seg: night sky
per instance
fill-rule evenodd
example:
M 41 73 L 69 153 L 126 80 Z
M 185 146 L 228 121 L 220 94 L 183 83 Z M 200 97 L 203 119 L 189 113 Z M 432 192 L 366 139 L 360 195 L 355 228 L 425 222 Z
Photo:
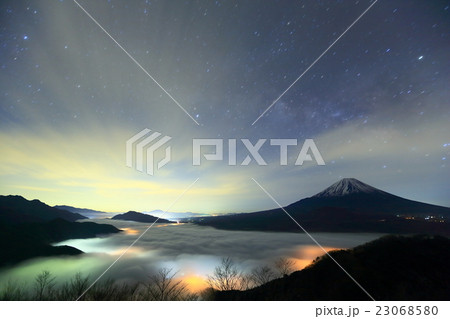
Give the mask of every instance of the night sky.
M 51 205 L 62 204 L 111 211 L 166 209 L 195 178 L 201 178 L 170 210 L 212 213 L 249 211 L 270 208 L 275 205 L 250 178 L 255 178 L 283 205 L 317 193 L 343 177 L 354 177 L 373 186 L 406 198 L 450 206 L 450 89 L 450 1 L 380 0 L 262 117 L 252 125 L 262 112 L 312 64 L 374 1 L 353 1 L 79 1 L 86 11 L 146 70 L 163 86 L 199 124 L 195 123 L 74 1 L 2 1 L 0 5 L 0 194 L 20 194 L 29 199 L 37 198 Z M 192 166 L 192 138 L 248 138 L 254 143 L 260 138 L 314 139 L 325 161 L 326 166 L 317 166 L 314 162 L 299 166 L 293 165 L 301 146 L 289 148 L 289 166 L 279 166 L 279 149 L 266 143 L 260 151 L 269 165 L 227 166 L 226 162 L 205 162 L 200 166 Z M 171 137 L 172 161 L 152 177 L 125 166 L 125 141 L 145 127 Z M 238 140 L 238 164 L 248 155 Z

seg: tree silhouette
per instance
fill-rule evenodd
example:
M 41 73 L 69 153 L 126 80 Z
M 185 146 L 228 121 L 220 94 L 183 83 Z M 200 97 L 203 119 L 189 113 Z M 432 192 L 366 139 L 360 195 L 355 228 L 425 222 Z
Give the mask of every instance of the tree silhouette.
M 153 275 L 149 276 L 149 282 L 145 284 L 144 293 L 147 300 L 166 301 L 189 300 L 193 298 L 193 295 L 188 292 L 187 285 L 180 280 L 176 280 L 174 276 L 178 273 L 169 268 L 161 268 Z
M 52 276 L 50 272 L 46 270 L 45 270 L 41 272 L 43 273 L 38 274 L 35 278 L 34 285 L 34 299 L 39 301 L 44 300 L 50 300 L 54 298 L 55 278 L 56 280 L 56 278 Z
M 275 275 L 271 268 L 268 266 L 260 266 L 255 268 L 254 268 L 251 273 L 251 277 L 253 280 L 256 286 L 259 286 L 264 284 L 274 279 L 275 279 Z
M 5 285 L 3 285 L 2 290 L 0 293 L 0 300 L 5 301 L 13 301 L 22 300 L 26 299 L 25 285 L 13 280 L 9 279 Z
M 246 290 L 254 288 L 256 286 L 254 278 L 252 275 L 253 274 L 242 274 L 240 280 L 240 290 Z
M 284 277 L 290 274 L 294 271 L 295 263 L 294 261 L 285 257 L 281 257 L 277 259 L 274 264 L 277 271 L 280 277 Z
M 208 276 L 207 282 L 210 287 L 214 289 L 223 291 L 230 290 L 236 290 L 240 289 L 242 275 L 231 258 L 227 257 L 222 259 L 221 264 L 215 268 L 213 275 Z
M 57 300 L 75 300 L 85 292 L 89 285 L 89 276 L 83 277 L 79 271 L 69 282 L 64 283 L 60 289 L 59 288 L 58 293 Z M 79 300 L 84 300 L 86 296 L 82 295 L 84 296 Z

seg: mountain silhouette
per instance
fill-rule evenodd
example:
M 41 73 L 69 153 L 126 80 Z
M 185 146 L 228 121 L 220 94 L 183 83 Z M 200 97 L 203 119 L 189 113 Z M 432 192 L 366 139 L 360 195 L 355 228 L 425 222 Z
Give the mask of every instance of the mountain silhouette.
M 83 216 L 49 206 L 37 200 L 29 201 L 20 196 L 0 196 L 0 266 L 16 263 L 31 258 L 38 257 L 62 255 L 73 255 L 80 254 L 83 252 L 70 246 L 52 246 L 52 244 L 58 242 L 69 239 L 84 238 L 88 238 L 95 237 L 99 235 L 116 233 L 120 231 L 112 225 L 98 224 L 90 222 L 75 222 L 76 220 L 87 219 Z
M 174 222 L 164 219 L 160 218 L 150 215 L 141 213 L 134 211 L 129 211 L 129 212 L 122 214 L 115 215 L 112 219 L 117 220 L 122 220 L 139 222 L 146 223 L 174 223 Z
M 8 223 L 11 224 L 27 222 L 44 222 L 59 218 L 68 221 L 74 221 L 83 219 L 87 219 L 84 216 L 61 209 L 55 208 L 47 205 L 36 199 L 30 201 L 20 196 L 15 195 L 3 196 L 0 195 L 0 222 Z
M 373 187 L 353 178 L 345 178 L 313 196 L 293 203 L 284 208 L 296 221 L 308 231 L 325 232 L 363 232 L 400 233 L 413 233 L 450 234 L 449 220 L 450 214 L 450 208 L 428 204 L 406 199 L 393 195 Z M 280 208 L 265 211 L 222 216 L 198 218 L 193 221 L 200 225 L 212 226 L 220 229 L 237 230 L 284 231 L 302 231 L 298 225 Z
M 376 301 L 389 300 L 450 300 L 450 239 L 439 236 L 398 236 L 390 235 L 348 250 L 337 250 L 329 253 Z M 329 256 L 325 255 L 315 260 L 311 265 L 286 277 L 276 279 L 261 286 L 245 291 L 215 291 L 212 297 L 213 300 L 333 300 L 370 300 L 367 294 L 360 289 L 336 264 Z
M 114 213 L 99 211 L 91 209 L 85 208 L 79 208 L 71 206 L 65 205 L 58 205 L 56 206 L 52 206 L 55 208 L 64 210 L 81 215 L 85 217 L 90 219 L 93 218 L 106 218 L 114 215 Z

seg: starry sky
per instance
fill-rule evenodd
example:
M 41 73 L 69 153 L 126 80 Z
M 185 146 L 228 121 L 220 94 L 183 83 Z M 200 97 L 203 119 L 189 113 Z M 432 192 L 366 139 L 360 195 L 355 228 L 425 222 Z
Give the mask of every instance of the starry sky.
M 73 0 L 5 1 L 0 2 L 0 194 L 20 194 L 29 199 L 37 198 L 51 205 L 63 204 L 108 211 L 165 209 L 206 213 L 246 212 L 274 207 L 273 203 L 250 178 L 255 178 L 283 205 L 317 193 L 342 177 L 354 177 L 373 186 L 406 198 L 450 206 L 450 89 L 450 1 L 380 0 L 307 71 L 256 123 L 252 124 L 373 2 L 368 0 L 254 1 L 94 1 L 78 0 L 79 4 L 100 24 L 102 29 Z M 279 166 L 279 148 L 264 144 L 260 152 L 269 165 L 228 166 L 226 161 L 203 161 L 201 166 L 192 166 L 192 138 L 237 139 L 238 165 L 248 154 L 240 139 L 249 139 L 254 144 L 259 139 L 284 138 L 298 139 L 300 146 L 288 148 L 288 166 Z M 145 127 L 171 137 L 172 161 L 151 176 L 125 166 L 125 141 Z M 303 139 L 313 138 L 327 165 L 319 166 L 312 162 L 294 166 Z M 198 182 L 172 206 L 173 201 L 198 177 Z M 168 95 L 141 69 L 139 64 L 166 90 Z M 192 119 L 170 98 L 168 93 L 185 109 Z

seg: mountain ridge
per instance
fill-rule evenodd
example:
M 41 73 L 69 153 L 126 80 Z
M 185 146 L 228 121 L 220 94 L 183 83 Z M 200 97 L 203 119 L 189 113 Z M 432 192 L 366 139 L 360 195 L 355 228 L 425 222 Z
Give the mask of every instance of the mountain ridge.
M 139 222 L 146 223 L 175 223 L 175 222 L 160 218 L 150 215 L 133 211 L 129 211 L 129 212 L 113 216 L 111 219 L 116 220 L 122 220 Z
M 33 222 L 44 222 L 59 218 L 73 222 L 77 220 L 85 219 L 87 218 L 82 215 L 65 210 L 52 207 L 36 199 L 28 200 L 19 195 L 0 195 L 0 221 L 12 223 L 20 223 L 24 221 Z
M 84 238 L 91 238 L 100 235 L 111 234 L 120 232 L 120 230 L 111 225 L 98 224 L 90 222 L 76 222 L 77 220 L 88 219 L 83 216 L 49 206 L 38 200 L 28 200 L 21 196 L 15 195 L 0 196 L 0 266 L 17 263 L 27 259 L 38 257 L 66 255 L 75 255 L 83 253 L 83 252 L 73 247 L 67 246 L 52 246 L 53 243 L 69 239 Z
M 305 198 L 283 207 L 291 216 L 309 232 L 369 232 L 392 233 L 428 233 L 446 235 L 450 235 L 449 219 L 450 215 L 450 208 L 410 200 L 382 191 L 355 179 L 343 179 L 311 197 Z M 211 226 L 219 229 L 232 230 L 279 231 L 291 231 L 296 232 L 302 230 L 286 214 L 282 209 L 277 208 L 263 211 L 224 216 L 198 218 L 193 220 L 197 225 Z
M 336 265 L 335 260 L 355 278 L 375 300 L 447 300 L 450 296 L 450 239 L 445 237 L 420 235 L 410 236 L 389 235 L 350 249 L 330 251 L 333 261 L 327 254 L 316 259 L 312 264 L 301 270 L 249 290 L 237 291 L 213 291 L 210 299 L 220 301 L 245 300 L 250 301 L 277 300 L 281 301 L 294 300 L 349 300 L 370 300 L 369 296 L 363 291 Z
M 109 218 L 119 213 L 117 212 L 110 212 L 100 211 L 92 209 L 86 208 L 80 208 L 72 206 L 66 205 L 56 205 L 55 208 L 62 209 L 70 212 L 79 214 L 85 217 L 90 219 L 93 218 Z

